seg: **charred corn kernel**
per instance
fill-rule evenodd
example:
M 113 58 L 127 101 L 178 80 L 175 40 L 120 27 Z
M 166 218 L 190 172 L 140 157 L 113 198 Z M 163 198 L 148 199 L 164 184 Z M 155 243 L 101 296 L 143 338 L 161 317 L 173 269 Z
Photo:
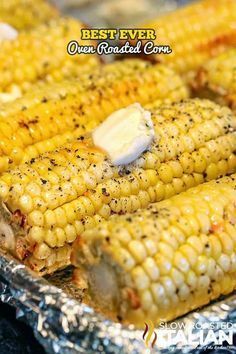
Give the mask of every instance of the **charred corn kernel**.
M 213 177 L 209 168 L 213 163 L 206 164 L 205 170 L 201 174 L 202 178 L 196 178 L 194 163 L 200 147 L 194 145 L 192 152 L 188 152 L 188 164 L 192 166 L 188 173 L 181 165 L 182 157 L 177 150 L 169 161 L 159 148 L 168 148 L 169 130 L 174 131 L 176 144 L 183 136 L 187 136 L 195 128 L 201 134 L 201 125 L 208 120 L 222 119 L 228 127 L 228 134 L 224 128 L 218 131 L 219 136 L 213 138 L 207 134 L 203 147 L 210 141 L 214 141 L 214 149 L 209 154 L 220 153 L 224 140 L 228 140 L 235 136 L 235 132 L 230 132 L 235 123 L 234 118 L 230 110 L 221 107 L 209 101 L 203 101 L 196 99 L 178 103 L 164 104 L 152 112 L 152 117 L 158 139 L 151 146 L 149 152 L 145 153 L 132 164 L 125 166 L 113 166 L 105 154 L 94 147 L 89 137 L 78 139 L 55 151 L 47 153 L 3 174 L 0 179 L 0 197 L 3 204 L 7 208 L 15 223 L 20 224 L 19 229 L 16 229 L 16 238 L 18 232 L 31 240 L 38 238 L 50 246 L 59 248 L 71 242 L 85 230 L 94 228 L 101 219 L 107 219 L 113 214 L 126 214 L 148 206 L 152 202 L 159 201 L 172 196 Z M 177 263 L 181 261 L 186 268 L 188 261 L 185 255 L 180 252 L 177 258 L 172 255 L 178 245 L 186 241 L 186 237 L 191 231 L 194 235 L 200 232 L 205 232 L 211 222 L 215 221 L 221 217 L 223 208 L 220 207 L 223 201 L 219 199 L 218 206 L 212 207 L 212 217 L 208 213 L 208 204 L 195 195 L 195 204 L 197 208 L 194 212 L 181 217 L 180 212 L 181 208 L 177 204 L 175 209 L 172 208 L 173 220 L 178 216 L 178 222 L 171 229 L 171 236 L 177 241 L 166 244 L 159 242 L 164 256 L 157 261 L 159 271 L 161 275 L 167 275 L 171 268 L 171 263 L 174 257 Z M 140 262 L 155 250 L 154 245 L 144 239 L 142 244 L 138 243 L 131 244 L 130 254 Z M 193 119 L 194 125 L 188 130 L 181 131 L 175 128 L 176 122 L 181 121 L 185 115 Z M 152 225 L 146 224 L 143 235 L 155 233 L 155 229 Z M 155 155 L 155 160 L 159 161 L 152 170 L 148 161 L 150 154 Z M 228 156 L 234 153 L 236 146 L 236 141 L 232 140 L 227 152 Z M 164 228 L 168 227 L 168 223 L 164 217 L 157 222 Z M 235 171 L 236 166 L 225 169 L 226 174 Z M 16 211 L 21 215 L 22 221 L 13 218 Z M 15 254 L 22 259 L 18 246 Z M 44 267 L 44 273 L 50 272 L 52 268 Z M 189 211 L 194 207 L 187 202 Z M 29 241 L 28 249 L 33 249 Z M 204 113 L 208 109 L 209 117 Z M 136 229 L 130 232 L 138 233 Z M 169 207 L 168 200 L 165 207 Z M 180 175 L 179 179 L 173 176 Z M 107 170 L 104 174 L 99 172 Z M 44 232 L 45 238 L 40 234 Z M 193 213 L 196 217 L 192 218 Z
M 86 244 L 87 250 L 94 256 L 92 264 L 88 262 L 87 255 L 84 251 L 79 241 L 75 244 L 72 257 L 74 266 L 78 267 L 81 273 L 88 278 L 88 290 L 102 277 L 98 274 L 100 263 L 110 271 L 117 284 L 108 283 L 105 278 L 102 287 L 108 287 L 110 294 L 117 293 L 119 287 L 118 300 L 115 305 L 111 304 L 113 311 L 125 321 L 141 327 L 146 319 L 156 321 L 171 320 L 207 303 L 223 294 L 228 294 L 236 288 L 235 266 L 236 254 L 235 244 L 236 226 L 236 207 L 235 203 L 236 193 L 236 174 L 200 185 L 173 197 L 168 200 L 153 204 L 146 209 L 132 214 L 121 216 L 115 216 L 109 220 L 103 222 L 96 228 L 84 232 L 81 236 L 82 244 Z M 123 263 L 129 262 L 116 257 L 121 246 L 115 242 L 119 236 L 120 227 L 130 230 L 130 239 L 125 247 L 132 252 L 136 261 L 132 268 L 126 269 Z M 181 235 L 180 219 L 184 220 L 185 216 L 186 204 L 189 211 L 188 219 L 195 219 L 200 225 L 200 230 L 194 235 L 192 228 L 185 228 L 185 238 L 179 238 L 177 247 L 173 247 L 168 241 L 167 233 L 173 236 L 174 226 Z M 222 208 L 218 225 L 209 222 L 214 212 L 211 206 L 220 202 Z M 152 256 L 145 256 L 143 249 L 148 241 L 155 244 L 156 248 Z M 197 207 L 205 209 L 207 214 L 195 214 L 196 200 L 198 200 Z M 99 290 L 96 294 L 96 305 L 102 309 Z M 127 295 L 127 288 L 130 295 L 137 300 L 132 302 Z M 158 307 L 158 312 L 152 313 L 152 306 Z M 146 232 L 145 226 L 148 225 L 150 232 Z M 89 294 L 94 302 L 93 294 Z M 165 224 L 161 223 L 164 218 Z M 122 290 L 126 288 L 126 293 Z
M 12 93 L 13 100 L 15 96 L 12 88 L 17 88 L 19 92 L 23 94 L 27 91 L 31 90 L 32 85 L 40 85 L 46 82 L 57 82 L 63 79 L 75 77 L 89 69 L 98 66 L 99 62 L 96 56 L 82 54 L 73 56 L 67 55 L 66 47 L 71 39 L 75 36 L 79 38 L 83 24 L 71 18 L 58 18 L 29 31 L 22 31 L 14 41 L 5 41 L 1 44 L 0 61 L 0 71 L 1 75 L 0 84 L 0 93 Z M 39 134 L 38 130 L 32 131 L 33 135 Z M 43 97 L 43 102 L 47 101 L 47 97 Z M 28 55 L 29 47 L 31 55 Z M 85 44 L 89 44 L 88 40 Z
M 0 4 L 0 22 L 7 23 L 9 24 L 18 30 L 24 30 L 32 28 L 37 26 L 42 23 L 48 22 L 51 19 L 60 16 L 56 8 L 50 5 L 47 1 L 43 0 L 37 0 L 37 2 L 33 0 L 2 0 Z M 29 67 L 24 69 L 30 72 L 32 67 Z
M 236 110 L 236 77 L 235 73 L 236 67 L 236 48 L 229 50 L 210 60 L 202 66 L 193 80 L 192 85 L 197 94 L 202 95 L 200 96 L 210 97 L 221 104 L 225 104 L 229 106 L 234 110 Z
M 178 10 L 155 19 L 144 25 L 144 27 L 151 28 L 156 30 L 157 36 L 156 40 L 157 44 L 164 43 L 169 46 L 172 50 L 171 54 L 167 55 L 161 54 L 154 54 L 152 59 L 169 65 L 182 73 L 194 71 L 200 67 L 206 60 L 226 50 L 227 48 L 235 46 L 235 37 L 236 5 L 234 0 L 220 0 L 216 2 L 213 0 L 201 0 L 189 5 Z M 207 31 L 204 29 L 207 21 Z
M 91 130 L 115 110 L 136 102 L 145 104 L 158 97 L 162 100 L 173 96 L 173 91 L 178 89 L 181 85 L 185 86 L 180 77 L 168 68 L 157 65 L 153 65 L 137 59 L 109 64 L 81 76 L 79 80 L 67 81 L 59 84 L 45 85 L 44 89 L 34 89 L 23 97 L 7 105 L 1 106 L 0 119 L 0 173 L 13 166 L 26 161 L 33 161 L 39 154 L 50 151 Z M 85 183 L 93 183 L 93 168 L 86 172 L 88 178 Z M 104 167 L 105 172 L 96 168 L 96 173 L 103 175 L 109 173 L 109 168 Z M 179 95 L 179 99 L 186 98 L 188 94 L 186 87 L 184 94 Z M 151 164 L 150 157 L 146 163 Z M 80 189 L 79 180 L 77 185 Z M 76 66 L 81 67 L 77 62 Z M 59 172 L 59 168 L 54 170 Z M 7 136 L 4 135 L 7 130 Z M 14 153 L 17 148 L 18 152 Z
M 69 264 L 70 256 L 70 250 L 68 246 L 65 246 L 57 250 L 56 248 L 55 251 L 50 256 L 43 260 L 38 261 L 35 257 L 31 256 L 28 260 L 28 264 L 34 271 L 39 273 L 43 273 L 44 268 L 51 268 L 53 272 L 54 271 L 60 268 L 65 265 L 65 263 Z

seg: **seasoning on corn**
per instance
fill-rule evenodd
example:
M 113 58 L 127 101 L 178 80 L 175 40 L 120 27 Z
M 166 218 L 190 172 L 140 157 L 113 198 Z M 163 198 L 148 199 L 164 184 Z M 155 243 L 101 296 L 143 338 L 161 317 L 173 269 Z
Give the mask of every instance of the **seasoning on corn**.
M 234 110 L 236 110 L 236 50 L 235 48 L 225 52 L 217 57 L 210 60 L 201 68 L 197 74 L 193 83 L 193 87 L 196 93 L 199 95 L 212 98 L 221 104 L 226 104 Z
M 156 30 L 156 37 L 155 44 L 163 44 L 168 45 L 172 48 L 172 53 L 167 55 L 161 54 L 153 55 L 152 59 L 162 63 L 167 64 L 181 73 L 185 73 L 194 71 L 202 65 L 208 59 L 224 51 L 225 49 L 236 45 L 236 4 L 235 0 L 201 0 L 180 8 L 173 12 L 155 19 L 141 27 L 151 28 Z
M 188 97 L 188 91 L 181 78 L 170 69 L 159 65 L 153 65 L 141 60 L 127 60 L 100 67 L 92 73 L 83 75 L 77 80 L 48 85 L 43 89 L 34 89 L 22 98 L 1 107 L 0 114 L 0 173 L 13 166 L 36 157 L 41 153 L 53 150 L 59 146 L 64 144 L 69 140 L 93 129 L 115 110 L 136 102 L 144 104 L 156 99 L 162 100 L 167 98 L 173 101 Z
M 75 243 L 72 256 L 72 263 L 79 268 L 75 273 L 75 282 L 81 283 L 81 278 L 93 302 L 103 310 L 112 312 L 125 322 L 130 322 L 142 327 L 147 318 L 155 323 L 172 320 L 208 303 L 222 295 L 230 294 L 236 287 L 236 174 L 219 180 L 200 185 L 160 203 L 153 204 L 145 210 L 123 216 L 112 216 L 108 222 L 104 222 L 97 227 L 82 234 Z
M 1 43 L 0 58 L 0 92 L 5 93 L 11 91 L 12 85 L 17 85 L 23 94 L 32 88 L 32 85 L 48 82 L 57 82 L 70 77 L 76 77 L 78 74 L 98 65 L 99 62 L 96 55 L 89 55 L 83 54 L 72 56 L 68 55 L 66 48 L 69 41 L 75 37 L 80 38 L 82 25 L 80 22 L 70 18 L 59 18 L 51 21 L 27 32 L 20 32 L 17 38 L 12 41 L 5 41 Z M 90 43 L 85 41 L 84 45 Z
M 51 19 L 55 18 L 59 16 L 59 14 L 56 8 L 48 3 L 47 1 L 43 0 L 0 0 L 0 22 L 7 23 L 12 26 L 18 30 L 24 30 L 36 27 L 40 24 L 48 22 Z
M 108 219 L 111 214 L 125 214 L 147 206 L 152 202 L 160 201 L 200 183 L 236 171 L 236 158 L 235 119 L 228 107 L 221 107 L 211 101 L 196 99 L 189 99 L 178 103 L 164 104 L 152 111 L 152 119 L 155 131 L 159 136 L 159 140 L 153 142 L 149 150 L 133 163 L 126 166 L 113 166 L 105 153 L 94 147 L 89 137 L 82 137 L 56 151 L 45 154 L 3 174 L 0 179 L 0 191 L 1 211 L 3 228 L 0 233 L 6 248 L 10 248 L 12 253 L 34 270 L 41 274 L 50 273 L 70 263 L 70 245 L 84 230 L 95 227 L 102 219 Z M 10 225 L 11 232 L 6 231 L 6 225 Z M 14 243 L 12 246 L 12 232 L 14 236 Z

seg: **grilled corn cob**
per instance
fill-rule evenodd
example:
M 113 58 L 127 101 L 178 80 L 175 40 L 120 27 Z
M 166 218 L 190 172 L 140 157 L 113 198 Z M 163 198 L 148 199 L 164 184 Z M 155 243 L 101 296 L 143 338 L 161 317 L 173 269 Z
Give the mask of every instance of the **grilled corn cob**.
M 96 56 L 83 54 L 72 56 L 68 55 L 66 49 L 69 42 L 75 37 L 80 39 L 80 33 L 83 26 L 80 22 L 70 18 L 59 18 L 42 25 L 28 32 L 21 32 L 15 40 L 11 41 L 5 41 L 1 44 L 0 57 L 0 93 L 10 93 L 13 87 L 17 87 L 21 93 L 28 91 L 35 83 L 53 82 L 76 76 L 91 67 L 97 66 L 99 62 Z M 86 40 L 84 44 L 90 44 Z
M 229 106 L 234 110 L 236 110 L 236 49 L 231 49 L 222 54 L 206 63 L 199 71 L 193 83 L 193 87 L 198 95 L 210 97 L 222 104 L 225 104 Z
M 151 28 L 156 30 L 156 37 L 155 44 L 164 45 L 168 45 L 172 48 L 172 53 L 168 55 L 162 54 L 153 55 L 152 59 L 169 65 L 181 73 L 185 73 L 194 71 L 208 59 L 222 52 L 228 47 L 236 45 L 236 4 L 235 0 L 201 0 L 156 19 L 141 27 Z
M 152 65 L 140 60 L 129 60 L 121 62 L 117 62 L 95 70 L 93 74 L 84 74 L 80 79 L 50 86 L 45 89 L 32 90 L 28 95 L 11 103 L 1 107 L 0 114 L 0 173 L 21 162 L 27 161 L 46 151 L 50 151 L 69 140 L 93 128 L 115 110 L 137 101 L 143 104 L 158 98 L 163 99 L 167 98 L 175 100 L 188 97 L 188 92 L 182 80 L 171 69 L 158 65 Z
M 90 139 L 82 137 L 56 151 L 45 154 L 2 175 L 0 179 L 0 193 L 2 222 L 0 232 L 3 244 L 15 255 L 40 274 L 49 273 L 70 263 L 70 244 L 86 229 L 93 228 L 103 219 L 107 219 L 112 214 L 124 214 L 145 207 L 150 203 L 162 200 L 203 182 L 234 171 L 236 167 L 236 158 L 235 119 L 229 109 L 206 100 L 194 99 L 179 103 L 165 104 L 151 112 L 157 138 L 151 148 L 132 164 L 125 166 L 113 166 L 105 154 L 94 147 Z
M 151 205 L 148 209 L 124 216 L 114 216 L 107 222 L 102 223 L 99 227 L 87 231 L 77 240 L 73 250 L 72 259 L 74 265 L 79 267 L 75 274 L 75 281 L 81 286 L 88 289 L 93 301 L 102 308 L 116 313 L 120 319 L 142 326 L 147 319 L 157 322 L 171 320 L 188 312 L 236 289 L 236 175 L 227 177 L 198 186 L 162 202 Z
M 51 19 L 58 17 L 59 14 L 55 7 L 51 6 L 47 1 L 43 0 L 1 0 L 0 5 L 0 22 L 7 23 L 9 24 L 18 30 L 23 30 L 38 26 L 39 24 L 47 22 Z

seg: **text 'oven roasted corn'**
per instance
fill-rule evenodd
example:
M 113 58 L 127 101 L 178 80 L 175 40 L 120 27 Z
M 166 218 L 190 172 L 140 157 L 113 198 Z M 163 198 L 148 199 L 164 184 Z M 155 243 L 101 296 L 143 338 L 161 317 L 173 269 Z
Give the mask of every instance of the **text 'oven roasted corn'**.
M 236 287 L 236 174 L 219 180 L 200 185 L 162 202 L 151 205 L 148 209 L 124 216 L 115 216 L 94 229 L 86 231 L 78 240 L 74 246 L 72 258 L 73 264 L 79 267 L 75 274 L 75 280 L 80 287 L 88 288 L 93 302 L 101 308 L 115 312 L 119 320 L 127 321 L 142 326 L 148 318 L 156 324 L 160 321 L 167 321 L 175 318 L 206 304 L 222 295 L 230 294 Z
M 147 207 L 150 203 L 162 200 L 203 182 L 236 171 L 236 158 L 235 119 L 229 109 L 206 100 L 190 99 L 179 103 L 165 104 L 152 111 L 152 119 L 157 139 L 145 153 L 133 163 L 126 166 L 113 166 L 107 156 L 93 145 L 90 139 L 82 137 L 56 151 L 45 154 L 3 174 L 0 179 L 1 221 L 0 233 L 2 242 L 11 252 L 37 272 L 43 274 L 52 272 L 70 263 L 71 242 L 86 229 L 93 228 L 103 219 L 107 219 L 113 214 L 122 214 L 134 212 L 138 209 Z
M 197 95 L 199 95 L 212 98 L 218 102 L 222 104 L 226 104 L 234 110 L 236 110 L 236 48 L 227 51 L 220 55 L 208 61 L 199 71 L 193 83 L 193 87 L 195 90 Z
M 24 30 L 32 28 L 38 26 L 39 24 L 48 22 L 51 19 L 55 18 L 59 16 L 57 9 L 44 0 L 0 0 L 0 22 L 7 23 L 13 27 L 18 30 Z
M 91 130 L 115 110 L 136 102 L 144 104 L 156 99 L 165 99 L 176 100 L 188 97 L 188 91 L 182 80 L 171 69 L 158 65 L 152 65 L 140 60 L 125 60 L 127 61 L 113 63 L 98 69 L 93 73 L 83 75 L 77 80 L 47 86 L 43 89 L 33 90 L 22 98 L 1 107 L 0 114 L 0 173 L 13 166 L 37 156 L 41 153 L 52 150 L 71 139 Z
M 156 30 L 156 39 L 154 42 L 159 45 L 168 45 L 172 48 L 172 53 L 168 55 L 160 54 L 153 55 L 154 60 L 167 64 L 174 68 L 181 73 L 187 73 L 195 70 L 208 59 L 224 51 L 225 49 L 236 45 L 236 4 L 235 0 L 202 0 L 178 9 L 172 13 L 163 16 L 153 20 L 143 27 L 151 28 Z
M 11 41 L 5 41 L 1 43 L 0 58 L 0 101 L 1 99 L 1 93 L 11 93 L 16 86 L 21 94 L 31 89 L 32 85 L 48 82 L 57 82 L 67 78 L 75 77 L 80 73 L 84 72 L 92 67 L 97 66 L 99 62 L 96 55 L 91 55 L 83 54 L 71 56 L 67 53 L 67 44 L 74 38 L 80 38 L 83 24 L 76 20 L 71 18 L 61 18 L 53 20 L 46 24 L 42 24 L 36 28 L 26 32 L 20 32 L 17 38 Z M 89 41 L 83 41 L 83 44 L 89 44 Z

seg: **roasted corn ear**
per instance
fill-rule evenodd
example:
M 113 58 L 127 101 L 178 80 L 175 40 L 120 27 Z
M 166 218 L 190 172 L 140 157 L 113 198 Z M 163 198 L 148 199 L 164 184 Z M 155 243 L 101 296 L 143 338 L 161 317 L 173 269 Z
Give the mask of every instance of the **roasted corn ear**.
M 0 114 L 0 173 L 13 166 L 33 158 L 44 152 L 52 150 L 65 143 L 69 140 L 91 130 L 115 110 L 136 102 L 143 104 L 156 99 L 166 99 L 176 100 L 188 97 L 188 91 L 182 80 L 171 69 L 158 65 L 152 65 L 141 60 L 129 60 L 113 63 L 98 69 L 93 74 L 86 74 L 75 80 L 47 86 L 43 89 L 37 89 L 33 90 L 22 98 L 1 107 Z
M 12 26 L 18 30 L 26 30 L 38 26 L 39 24 L 48 22 L 51 19 L 55 18 L 59 16 L 57 9 L 44 0 L 1 0 L 0 5 L 0 22 L 6 23 Z
M 80 38 L 83 24 L 78 21 L 71 18 L 60 18 L 53 20 L 46 24 L 43 24 L 32 30 L 20 32 L 17 38 L 11 41 L 5 41 L 1 43 L 0 58 L 0 101 L 1 99 L 1 93 L 9 95 L 9 100 L 13 89 L 18 89 L 19 95 L 31 89 L 33 85 L 48 82 L 57 82 L 67 78 L 75 77 L 79 74 L 93 67 L 98 65 L 99 61 L 96 55 L 91 55 L 83 54 L 71 56 L 67 54 L 67 44 L 74 38 Z M 12 99 L 16 98 L 13 91 Z M 89 41 L 84 41 L 84 44 L 89 44 Z M 4 94 L 3 99 L 6 97 Z
M 111 217 L 109 221 L 103 223 L 96 228 L 87 231 L 79 237 L 74 246 L 72 257 L 72 263 L 79 268 L 75 273 L 75 280 L 80 287 L 86 288 L 93 302 L 102 309 L 116 314 L 118 319 L 126 322 L 130 322 L 142 327 L 148 319 L 155 323 L 172 320 L 208 303 L 222 295 L 230 294 L 236 287 L 236 174 L 219 180 L 200 185 L 160 203 L 153 204 L 148 208 L 133 214 Z
M 70 263 L 71 243 L 86 229 L 93 228 L 103 219 L 107 219 L 113 214 L 125 214 L 147 207 L 150 203 L 162 200 L 203 182 L 236 171 L 236 159 L 235 118 L 227 107 L 221 107 L 207 100 L 189 99 L 179 103 L 165 104 L 151 112 L 157 139 L 146 152 L 132 164 L 114 167 L 105 153 L 93 146 L 89 137 L 82 137 L 56 151 L 45 154 L 3 174 L 0 179 L 1 220 L 1 244 L 39 274 L 50 273 Z
M 225 52 L 217 57 L 210 60 L 199 70 L 193 83 L 193 87 L 197 95 L 201 95 L 203 97 L 209 97 L 215 100 L 221 104 L 226 104 L 234 110 L 236 110 L 236 49 L 232 49 Z
M 158 45 L 168 45 L 172 48 L 172 53 L 167 55 L 163 54 L 159 54 L 153 55 L 152 59 L 169 65 L 181 73 L 190 73 L 200 67 L 208 59 L 224 51 L 225 49 L 236 45 L 236 4 L 235 0 L 202 0 L 178 9 L 172 13 L 167 14 L 152 21 L 141 27 L 151 28 L 156 30 L 156 40 L 153 42 Z

